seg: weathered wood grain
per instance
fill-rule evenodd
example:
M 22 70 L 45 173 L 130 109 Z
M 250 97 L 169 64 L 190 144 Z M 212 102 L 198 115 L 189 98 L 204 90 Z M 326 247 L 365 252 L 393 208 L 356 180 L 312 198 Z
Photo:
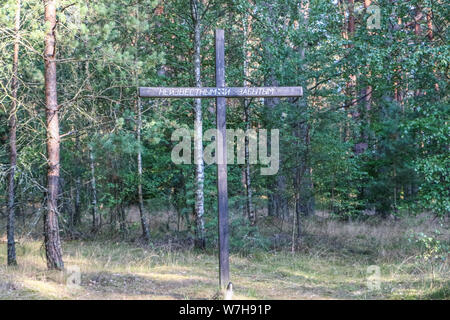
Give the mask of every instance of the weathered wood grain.
M 229 272 L 229 240 L 228 217 L 228 205 L 227 182 L 227 159 L 226 136 L 226 98 L 218 96 L 216 99 L 216 121 L 218 134 L 217 141 L 217 179 L 218 201 L 219 247 L 219 284 L 222 289 L 226 288 L 230 279 Z M 225 86 L 225 70 L 224 47 L 224 30 L 218 29 L 215 34 L 216 73 L 216 86 L 220 88 Z M 224 92 L 228 91 L 225 88 Z

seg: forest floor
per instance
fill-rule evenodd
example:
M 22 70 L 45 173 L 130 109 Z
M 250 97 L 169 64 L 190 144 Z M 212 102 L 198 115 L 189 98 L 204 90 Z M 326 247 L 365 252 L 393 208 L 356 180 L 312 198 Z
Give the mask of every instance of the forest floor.
M 285 232 L 286 244 L 284 248 L 275 248 L 269 251 L 257 250 L 250 254 L 232 253 L 230 257 L 231 273 L 234 289 L 234 299 L 450 299 L 450 278 L 448 258 L 449 232 L 448 224 L 437 221 L 427 216 L 398 220 L 391 220 L 375 224 L 368 222 L 344 222 L 316 217 L 307 219 L 303 222 L 304 238 L 295 254 L 290 251 L 288 231 Z M 143 246 L 135 242 L 96 240 L 97 241 L 63 240 L 63 248 L 66 272 L 47 271 L 41 239 L 20 239 L 17 247 L 18 267 L 6 267 L 6 243 L 0 243 L 0 299 L 213 299 L 217 292 L 218 261 L 214 251 L 203 253 L 190 249 L 178 248 L 170 243 L 148 246 Z M 280 223 L 266 220 L 261 227 L 273 236 Z M 369 275 L 376 277 L 379 268 L 379 288 Z M 80 284 L 70 285 L 71 278 L 77 283 L 79 269 Z

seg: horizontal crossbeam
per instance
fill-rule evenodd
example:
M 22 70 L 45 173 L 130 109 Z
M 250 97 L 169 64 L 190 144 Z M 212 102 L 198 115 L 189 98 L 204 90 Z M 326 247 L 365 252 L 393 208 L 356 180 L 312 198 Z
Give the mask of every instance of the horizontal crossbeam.
M 139 87 L 139 97 L 166 98 L 214 98 L 218 97 L 235 98 L 260 97 L 298 97 L 303 95 L 302 87 L 297 86 L 295 87 L 199 87 Z

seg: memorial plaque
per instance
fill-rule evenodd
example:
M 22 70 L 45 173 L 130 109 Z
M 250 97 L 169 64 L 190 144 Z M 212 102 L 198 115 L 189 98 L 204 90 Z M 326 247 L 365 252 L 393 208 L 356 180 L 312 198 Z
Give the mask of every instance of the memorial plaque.
M 302 87 L 205 87 L 201 88 L 193 87 L 142 87 L 138 89 L 140 97 L 165 98 L 215 98 L 219 97 L 230 98 L 267 97 L 295 97 L 302 96 Z

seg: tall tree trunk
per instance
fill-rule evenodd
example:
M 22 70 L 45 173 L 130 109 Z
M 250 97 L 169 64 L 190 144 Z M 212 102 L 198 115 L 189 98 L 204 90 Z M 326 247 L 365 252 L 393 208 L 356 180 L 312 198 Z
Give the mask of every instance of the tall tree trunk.
M 12 94 L 12 103 L 9 122 L 10 130 L 10 166 L 8 190 L 8 207 L 7 230 L 7 261 L 8 265 L 16 265 L 17 263 L 16 259 L 15 240 L 14 235 L 15 231 L 14 227 L 15 221 L 15 181 L 14 181 L 17 158 L 16 131 L 17 127 L 17 101 L 18 79 L 18 69 L 19 47 L 20 12 L 21 6 L 21 1 L 17 0 L 16 4 L 15 25 L 15 37 L 13 61 L 13 71 L 11 84 Z
M 196 236 L 196 247 L 201 248 L 205 248 L 206 244 L 205 236 L 204 217 L 204 169 L 203 156 L 202 133 L 202 110 L 201 99 L 195 99 L 194 108 L 194 114 L 195 118 L 194 127 L 194 147 L 195 169 L 195 212 L 197 225 Z M 191 0 L 191 13 L 194 26 L 194 62 L 195 84 L 196 87 L 201 87 L 201 58 L 200 54 L 201 40 L 201 25 L 199 7 L 199 1 L 195 0 Z
M 150 240 L 150 236 L 147 221 L 145 216 L 143 199 L 142 184 L 143 169 L 142 168 L 142 147 L 141 142 L 142 120 L 142 112 L 141 103 L 139 97 L 136 98 L 135 104 L 138 117 L 137 122 L 136 132 L 138 147 L 137 159 L 138 179 L 138 206 L 139 208 L 143 239 L 147 242 Z M 136 34 L 134 41 L 134 45 L 136 49 L 135 62 L 136 68 L 138 68 L 138 52 L 139 30 L 139 2 L 136 5 L 136 18 L 138 22 L 138 26 Z M 138 96 L 138 81 L 139 69 L 134 69 L 135 77 L 135 82 Z
M 303 133 L 303 139 L 305 147 L 304 156 L 303 163 L 304 161 L 304 167 L 302 168 L 300 184 L 300 201 L 303 213 L 307 216 L 314 214 L 315 208 L 315 204 L 314 193 L 313 189 L 314 187 L 312 179 L 312 169 L 310 163 L 310 150 L 311 146 L 310 131 L 310 124 L 306 124 L 302 129 Z
M 150 238 L 149 230 L 147 222 L 145 216 L 143 200 L 142 183 L 142 177 L 143 173 L 142 166 L 141 138 L 142 121 L 141 112 L 141 105 L 139 97 L 137 100 L 137 111 L 138 117 L 137 128 L 137 132 L 138 152 L 137 156 L 138 176 L 138 197 L 140 217 L 142 229 L 142 236 L 144 240 L 148 242 Z
M 294 134 L 297 138 L 297 147 L 299 150 L 296 154 L 296 158 L 298 164 L 295 169 L 294 177 L 295 197 L 295 212 L 297 223 L 296 243 L 299 243 L 301 238 L 301 214 L 308 215 L 313 214 L 314 210 L 314 199 L 313 186 L 311 174 L 311 168 L 309 156 L 310 148 L 310 126 L 309 121 L 299 121 L 295 125 L 294 130 Z M 306 30 L 309 22 L 309 10 L 310 6 L 309 1 L 305 0 L 301 2 L 299 17 L 300 15 L 301 22 Z M 300 110 L 308 110 L 308 101 L 306 95 L 299 100 L 300 108 L 297 106 L 293 106 Z M 307 43 L 305 41 L 298 49 L 301 61 L 304 61 L 307 47 Z M 307 114 L 300 117 L 304 119 L 309 119 Z M 303 73 L 303 68 L 300 68 L 299 73 Z
M 369 144 L 369 135 L 368 130 L 370 123 L 370 112 L 372 100 L 372 86 L 368 83 L 362 91 L 363 100 L 363 104 L 361 108 L 361 121 L 362 129 L 360 130 L 361 134 L 360 141 L 355 147 L 356 154 L 364 153 L 367 149 Z M 366 11 L 371 4 L 372 0 L 364 0 L 364 7 Z M 363 76 L 366 83 L 370 81 L 370 73 Z M 363 193 L 364 191 L 364 187 L 361 191 Z
M 56 41 L 55 37 L 56 21 L 56 0 L 47 0 L 44 2 L 45 10 L 45 20 L 47 28 L 45 38 L 44 61 L 45 59 L 45 89 L 46 107 L 47 129 L 47 159 L 48 163 L 47 184 L 47 210 L 44 219 L 44 231 L 46 256 L 48 268 L 62 270 L 64 266 L 62 258 L 62 251 L 59 232 L 57 199 L 58 195 L 58 185 L 60 170 L 60 142 L 58 112 L 57 93 L 56 64 Z
M 433 17 L 432 6 L 430 6 L 427 11 L 426 17 L 427 21 L 427 35 L 430 42 L 432 42 L 434 39 L 433 26 Z M 440 91 L 439 84 L 436 82 L 434 86 L 436 91 Z M 433 69 L 433 73 L 436 77 L 436 69 Z M 433 45 L 431 44 L 430 44 L 431 46 Z
M 91 177 L 90 181 L 91 189 L 91 205 L 92 227 L 92 231 L 97 232 L 101 227 L 102 223 L 101 216 L 97 212 L 97 190 L 96 186 L 95 165 L 95 158 L 93 150 L 91 145 L 88 146 L 89 157 L 89 161 Z M 87 79 L 87 90 L 91 92 L 92 88 L 90 81 L 91 76 L 90 72 L 89 59 L 88 55 L 86 53 L 85 70 L 86 75 Z M 87 46 L 88 38 L 87 36 L 84 40 L 85 46 Z M 89 10 L 89 4 L 87 4 Z M 88 21 L 84 22 L 87 23 Z
M 75 178 L 75 196 L 74 213 L 73 218 L 71 222 L 74 226 L 78 225 L 81 221 L 81 203 L 80 199 L 81 181 L 81 161 L 80 156 L 76 155 L 77 169 L 76 167 L 75 170 L 76 177 Z M 80 136 L 76 135 L 76 142 L 75 142 L 77 153 L 80 149 L 79 142 L 79 137 Z
M 281 172 L 284 162 L 283 157 L 283 153 L 280 154 L 279 165 L 280 171 L 274 178 L 276 186 L 275 190 L 270 192 L 273 196 L 269 196 L 269 212 L 278 217 L 288 212 L 287 209 L 288 207 L 286 193 L 286 177 Z M 265 79 L 265 86 L 278 86 L 279 83 L 275 75 L 275 70 L 273 66 L 275 59 L 273 53 L 271 52 L 272 48 L 276 48 L 277 46 L 274 36 L 270 35 L 263 40 L 266 45 L 264 52 L 265 58 L 269 67 L 268 75 Z M 268 8 L 268 14 L 267 18 L 269 26 L 274 29 L 273 34 L 277 34 L 280 24 L 276 19 L 277 15 L 274 11 L 274 4 L 265 2 L 262 4 Z M 280 99 L 276 97 L 272 98 L 264 98 L 264 108 L 273 109 L 280 103 Z
M 117 211 L 119 218 L 119 228 L 122 239 L 126 239 L 128 235 L 128 231 L 126 223 L 126 214 L 124 204 L 122 201 L 118 206 L 118 213 Z
M 300 166 L 298 166 L 295 170 L 294 179 L 294 183 L 293 183 L 295 191 L 295 202 L 294 223 L 294 228 L 295 226 L 295 220 L 297 223 L 297 230 L 295 237 L 296 243 L 300 243 L 299 242 L 301 238 L 301 225 L 300 221 L 301 211 L 301 205 L 300 190 L 301 176 L 300 172 L 301 172 Z M 294 244 L 294 240 L 293 243 L 293 248 L 295 248 Z
M 355 91 L 357 78 L 355 74 L 350 74 L 349 79 L 346 84 L 346 95 L 348 99 L 348 103 L 347 104 L 350 111 L 349 113 L 351 118 L 355 120 L 359 117 L 358 111 L 355 109 L 356 101 L 356 93 Z M 348 16 L 346 25 L 346 29 L 344 35 L 347 41 L 351 40 L 355 32 L 355 25 L 354 4 L 354 0 L 347 0 Z M 346 130 L 346 140 L 349 140 L 354 136 L 351 129 L 352 125 L 348 122 Z M 354 47 L 352 43 L 348 43 L 346 46 L 349 51 Z
M 433 31 L 433 19 L 432 9 L 431 5 L 428 9 L 426 16 L 427 22 L 427 35 L 429 40 L 432 41 L 433 41 L 434 36 Z
M 422 30 L 420 23 L 420 22 L 422 19 L 422 10 L 420 6 L 416 4 L 415 8 L 414 27 L 414 32 L 416 37 L 415 42 L 416 40 L 416 43 L 420 44 L 422 40 L 421 38 Z M 416 89 L 415 94 L 413 94 L 417 97 L 422 95 L 422 91 L 420 89 Z
M 256 223 L 256 215 L 253 207 L 252 200 L 251 177 L 250 172 L 249 149 L 249 137 L 248 135 L 250 127 L 250 105 L 248 99 L 244 99 L 244 118 L 246 135 L 245 140 L 245 180 L 246 200 L 246 204 L 247 216 L 252 226 Z M 248 64 L 249 54 L 247 49 L 248 27 L 248 15 L 245 15 L 243 19 L 244 42 L 243 47 L 243 57 L 244 87 L 248 86 L 248 80 L 249 75 L 248 68 Z
M 92 219 L 92 227 L 93 231 L 97 230 L 97 193 L 96 186 L 95 169 L 95 165 L 94 156 L 93 152 L 92 147 L 89 147 L 90 171 L 91 169 L 91 186 L 92 198 L 91 203 L 92 209 L 91 207 Z

